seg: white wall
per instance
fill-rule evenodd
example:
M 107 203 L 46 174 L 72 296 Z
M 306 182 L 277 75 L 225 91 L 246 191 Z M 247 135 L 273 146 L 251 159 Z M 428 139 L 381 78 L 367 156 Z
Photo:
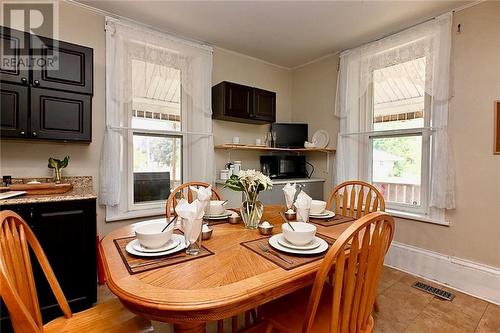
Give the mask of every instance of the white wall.
M 249 57 L 226 50 L 215 48 L 213 56 L 213 67 L 212 82 L 214 86 L 222 81 L 229 81 L 276 92 L 276 110 L 278 122 L 290 122 L 292 111 L 291 105 L 292 85 L 292 71 Z M 264 138 L 265 133 L 269 131 L 270 125 L 259 125 L 213 120 L 214 144 L 231 143 L 233 135 L 240 137 L 241 143 L 254 144 L 256 138 Z M 216 170 L 222 169 L 229 160 L 241 160 L 245 169 L 249 168 L 260 169 L 259 152 L 225 151 L 216 150 Z
M 335 94 L 337 82 L 337 67 L 339 60 L 338 55 L 332 55 L 321 60 L 299 68 L 293 71 L 292 90 L 292 122 L 307 122 L 309 126 L 309 142 L 314 132 L 320 129 L 326 130 L 330 136 L 329 147 L 336 147 L 337 135 L 339 128 L 339 120 L 334 116 L 335 102 Z M 333 182 L 334 158 L 333 154 L 328 157 L 323 153 L 308 153 L 307 157 L 309 162 L 314 165 L 315 169 L 313 176 L 326 179 L 324 190 L 324 198 L 327 198 Z

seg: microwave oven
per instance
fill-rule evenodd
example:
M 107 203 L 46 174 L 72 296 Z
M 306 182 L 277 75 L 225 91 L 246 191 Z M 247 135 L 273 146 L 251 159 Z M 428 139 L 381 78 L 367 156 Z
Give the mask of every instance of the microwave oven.
M 307 178 L 308 176 L 306 166 L 306 160 L 305 156 L 295 155 L 264 155 L 260 156 L 261 172 L 266 175 L 273 179 L 282 178 Z

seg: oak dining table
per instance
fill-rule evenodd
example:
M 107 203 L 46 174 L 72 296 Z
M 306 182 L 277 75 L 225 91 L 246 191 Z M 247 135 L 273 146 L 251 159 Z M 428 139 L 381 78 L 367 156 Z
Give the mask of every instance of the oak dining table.
M 243 242 L 263 237 L 258 230 L 245 229 L 243 224 L 233 224 L 225 223 L 212 226 L 213 234 L 209 240 L 203 241 L 203 245 L 215 254 L 206 257 L 131 275 L 127 269 L 113 240 L 128 236 L 134 236 L 135 223 L 112 231 L 103 238 L 99 244 L 108 286 L 128 310 L 144 318 L 174 324 L 174 331 L 180 333 L 205 332 L 206 322 L 230 317 L 251 309 L 311 284 L 322 260 L 317 260 L 290 270 L 286 270 L 240 244 Z M 266 220 L 275 226 L 272 234 L 280 233 L 283 220 L 279 213 L 284 210 L 284 206 L 274 205 L 265 207 L 262 221 Z M 317 232 L 336 239 L 352 222 L 326 227 L 317 225 Z

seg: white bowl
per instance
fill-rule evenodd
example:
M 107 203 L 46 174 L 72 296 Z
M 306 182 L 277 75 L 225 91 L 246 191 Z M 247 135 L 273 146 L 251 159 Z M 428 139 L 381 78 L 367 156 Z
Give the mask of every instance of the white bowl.
M 324 212 L 326 208 L 326 204 L 328 204 L 324 201 L 318 200 L 312 200 L 311 202 L 310 213 L 313 214 L 320 214 Z
M 290 227 L 291 226 L 287 223 L 282 224 L 282 231 L 284 236 L 286 240 L 295 245 L 300 246 L 305 245 L 311 242 L 314 238 L 316 231 L 316 226 L 312 224 L 308 223 L 300 222 L 290 222 L 294 230 Z
M 224 201 L 217 200 L 213 200 L 209 202 L 208 215 L 222 215 L 225 211 L 225 205 L 221 205 Z
M 141 245 L 147 248 L 153 249 L 158 248 L 166 244 L 171 238 L 173 233 L 174 227 L 174 223 L 172 223 L 166 230 L 162 232 L 163 228 L 166 226 L 166 222 L 157 222 L 149 223 L 142 225 L 138 226 L 135 230 L 136 237 Z

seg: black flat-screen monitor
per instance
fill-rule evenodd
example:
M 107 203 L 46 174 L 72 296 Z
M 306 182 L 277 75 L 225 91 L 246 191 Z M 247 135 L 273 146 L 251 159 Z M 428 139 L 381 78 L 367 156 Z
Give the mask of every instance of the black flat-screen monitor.
M 304 142 L 308 140 L 308 124 L 290 123 L 273 123 L 271 126 L 271 131 L 276 133 L 276 147 L 285 148 L 304 148 Z

